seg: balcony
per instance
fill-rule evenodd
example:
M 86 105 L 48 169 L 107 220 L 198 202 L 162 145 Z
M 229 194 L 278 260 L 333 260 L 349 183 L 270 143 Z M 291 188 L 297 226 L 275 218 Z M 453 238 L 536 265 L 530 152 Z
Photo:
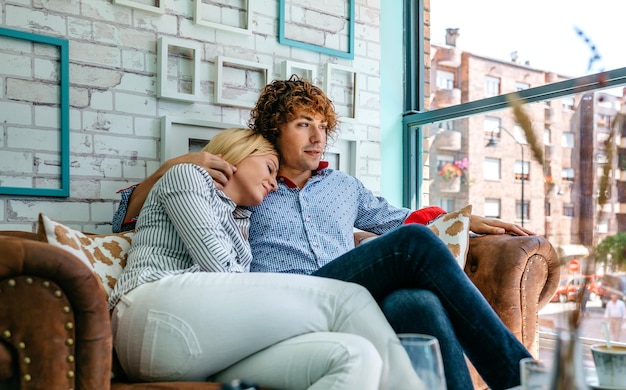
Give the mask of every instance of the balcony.
M 441 150 L 457 151 L 461 150 L 462 142 L 462 133 L 457 131 L 451 130 L 446 130 L 440 129 L 436 136 L 434 144 L 435 147 Z
M 450 89 L 439 89 L 434 95 L 432 104 L 432 108 L 440 108 L 447 107 L 453 105 L 457 105 L 461 103 L 461 90 L 456 88 Z
M 461 65 L 462 51 L 455 47 L 448 47 L 446 48 L 438 48 L 438 49 L 435 55 L 435 62 L 440 65 L 443 66 L 456 68 Z

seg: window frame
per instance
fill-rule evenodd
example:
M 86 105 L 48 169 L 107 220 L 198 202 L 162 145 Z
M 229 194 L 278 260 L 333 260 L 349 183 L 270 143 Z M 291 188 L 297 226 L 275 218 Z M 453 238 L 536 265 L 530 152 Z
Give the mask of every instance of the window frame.
M 569 95 L 626 85 L 626 67 L 609 70 L 599 73 L 530 88 L 525 90 L 495 96 L 438 109 L 426 111 L 424 103 L 426 81 L 424 77 L 425 64 L 424 5 L 423 0 L 404 0 L 405 59 L 404 63 L 405 85 L 405 113 L 403 117 L 403 148 L 404 152 L 403 165 L 404 184 L 403 191 L 403 206 L 414 209 L 422 207 L 424 174 L 423 169 L 424 146 L 423 142 L 424 126 L 441 121 L 458 119 L 508 108 L 512 102 L 534 103 L 563 97 L 563 109 L 569 109 Z

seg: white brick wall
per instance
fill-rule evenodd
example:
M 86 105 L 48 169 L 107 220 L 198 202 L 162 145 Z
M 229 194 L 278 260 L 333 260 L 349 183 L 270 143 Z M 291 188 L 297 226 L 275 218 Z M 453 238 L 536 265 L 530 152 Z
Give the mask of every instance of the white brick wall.
M 70 198 L 0 195 L 0 229 L 36 230 L 38 215 L 41 211 L 51 218 L 82 230 L 99 233 L 110 232 L 110 220 L 119 200 L 115 191 L 142 180 L 160 165 L 161 116 L 168 115 L 219 122 L 246 124 L 249 118 L 249 109 L 214 104 L 217 55 L 270 65 L 273 70 L 270 79 L 281 78 L 281 64 L 285 59 L 316 66 L 319 80 L 323 79 L 325 63 L 332 63 L 352 68 L 360 74 L 358 123 L 339 124 L 349 137 L 361 143 L 360 169 L 357 173 L 374 192 L 380 192 L 380 129 L 379 96 L 380 80 L 379 1 L 356 0 L 355 60 L 348 60 L 278 44 L 278 0 L 253 0 L 251 36 L 193 24 L 194 0 L 165 0 L 165 14 L 157 14 L 114 4 L 109 0 L 5 0 L 0 3 L 0 27 L 69 40 L 70 67 Z M 59 158 L 57 137 L 59 76 L 56 50 L 48 45 L 32 45 L 0 36 L 0 186 L 31 185 L 38 182 L 49 188 L 58 185 Z M 162 36 L 202 43 L 200 82 L 201 86 L 200 100 L 192 103 L 156 98 L 157 39 Z M 345 36 L 331 36 L 342 28 L 342 21 L 334 16 L 344 11 L 337 0 L 287 1 L 291 5 L 291 16 L 314 27 L 315 34 L 327 29 L 326 46 L 344 49 Z M 219 17 L 231 24 L 243 17 L 231 9 L 223 9 Z M 235 72 L 225 72 L 227 85 L 237 82 Z M 204 19 L 214 21 L 214 17 L 205 13 Z M 224 1 L 215 1 L 212 6 L 218 6 Z M 296 30 L 291 33 L 304 33 L 304 29 Z

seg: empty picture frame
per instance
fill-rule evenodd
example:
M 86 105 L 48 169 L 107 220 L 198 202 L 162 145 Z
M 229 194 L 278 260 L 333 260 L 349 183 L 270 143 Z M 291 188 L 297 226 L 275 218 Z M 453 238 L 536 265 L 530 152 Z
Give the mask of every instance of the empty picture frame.
M 358 141 L 339 138 L 333 141 L 330 141 L 324 153 L 324 160 L 329 162 L 329 168 L 342 171 L 352 176 L 356 176 L 358 169 L 357 163 L 359 154 L 358 147 Z
M 284 60 L 281 65 L 282 67 L 282 77 L 285 79 L 289 79 L 294 73 L 302 78 L 307 80 L 314 84 L 317 84 L 317 66 L 312 64 L 301 63 L 288 60 Z
M 113 0 L 113 4 L 121 5 L 154 13 L 163 14 L 165 10 L 165 5 L 164 7 L 165 0 L 147 0 L 143 2 L 130 0 Z
M 161 147 L 160 151 L 161 163 L 173 158 L 187 153 L 201 150 L 210 140 L 214 136 L 224 129 L 232 127 L 241 127 L 240 125 L 230 124 L 172 116 L 163 116 L 161 119 Z
M 200 81 L 199 72 L 200 68 L 201 46 L 200 42 L 185 40 L 163 36 L 158 39 L 157 44 L 158 63 L 157 64 L 157 96 L 160 98 L 165 98 L 182 101 L 193 102 L 201 100 L 200 89 Z
M 356 122 L 359 102 L 358 95 L 358 74 L 354 69 L 336 64 L 327 63 L 325 67 L 324 90 L 333 102 L 337 113 L 341 122 Z
M 354 60 L 355 1 L 356 0 L 347 0 L 331 2 L 308 2 L 306 7 L 300 2 L 289 0 L 279 0 L 278 39 L 279 43 L 307 50 L 318 52 L 332 56 Z M 318 21 L 323 20 L 323 24 Z
M 0 95 L 0 112 L 4 113 L 0 129 L 9 140 L 0 143 L 0 194 L 17 195 L 66 197 L 70 195 L 69 63 L 69 40 L 61 39 L 15 30 L 0 28 L 0 44 L 3 48 L 0 58 L 5 74 L 3 91 Z M 39 61 L 42 67 L 47 65 L 52 71 L 43 84 L 32 67 L 33 61 Z M 24 118 L 34 118 L 34 105 L 44 104 L 38 108 L 46 107 L 47 115 L 39 117 L 36 127 Z
M 249 0 L 195 0 L 194 17 L 194 23 L 198 25 L 219 29 L 236 33 L 251 35 L 252 33 L 251 27 L 252 21 L 252 5 L 253 1 Z
M 259 96 L 262 89 L 268 84 L 271 71 L 271 66 L 254 62 L 218 56 L 216 63 L 215 102 L 217 104 L 245 108 L 253 108 Z

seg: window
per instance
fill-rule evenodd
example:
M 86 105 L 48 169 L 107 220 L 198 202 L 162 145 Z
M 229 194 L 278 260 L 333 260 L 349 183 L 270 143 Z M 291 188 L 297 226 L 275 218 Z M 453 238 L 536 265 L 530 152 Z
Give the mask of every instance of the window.
M 598 117 L 597 126 L 602 127 L 609 128 L 611 127 L 611 123 L 612 117 L 611 115 L 599 114 Z
M 551 216 L 551 203 L 549 202 L 545 202 L 545 216 L 547 217 Z
M 515 161 L 514 167 L 514 171 L 515 179 L 518 180 L 522 180 L 522 179 L 527 181 L 529 180 L 529 176 L 530 162 L 526 161 L 522 162 L 523 161 Z
M 454 73 L 448 71 L 438 70 L 437 69 L 436 76 L 436 85 L 438 89 L 453 89 L 454 87 Z
M 524 90 L 530 88 L 530 85 L 527 83 L 520 82 L 516 82 L 515 85 L 515 90 L 518 91 Z
M 501 163 L 501 159 L 491 158 L 485 158 L 483 164 L 484 178 L 485 180 L 498 181 L 501 179 L 500 169 Z
M 547 128 L 544 128 L 543 137 L 543 141 L 545 145 L 551 145 L 552 143 L 552 133 L 550 128 L 549 127 L 545 127 Z
M 608 220 L 605 219 L 598 222 L 598 233 L 603 234 L 604 234 L 608 233 L 609 229 L 609 224 Z
M 440 198 L 438 201 L 438 206 L 445 210 L 445 211 L 450 212 L 456 210 L 455 203 L 455 199 L 451 198 Z
M 564 148 L 573 148 L 574 146 L 574 133 L 570 132 L 564 132 L 561 137 L 561 146 Z
M 484 215 L 485 217 L 494 218 L 501 218 L 501 214 L 500 211 L 501 207 L 501 203 L 500 199 L 485 199 L 484 211 Z
M 444 165 L 447 163 L 454 163 L 454 157 L 449 155 L 437 155 L 437 170 L 438 170 Z
M 490 97 L 500 95 L 500 79 L 495 77 L 489 76 L 485 76 L 484 93 L 485 97 Z
M 483 125 L 485 135 L 485 139 L 491 139 L 492 137 L 496 139 L 500 139 L 501 137 L 500 132 L 501 122 L 500 118 L 487 116 L 484 120 Z
M 574 205 L 570 203 L 568 204 L 564 204 L 563 207 L 563 216 L 572 217 L 576 216 L 575 215 L 574 210 Z
M 574 169 L 572 168 L 563 168 L 562 171 L 561 176 L 564 181 L 573 182 L 574 180 Z
M 523 204 L 523 210 L 521 209 L 522 204 L 521 200 L 516 200 L 516 217 L 514 217 L 518 220 L 524 221 L 528 221 L 530 219 L 529 216 L 529 201 L 525 200 Z
M 519 125 L 515 125 L 513 130 L 513 134 L 516 141 L 521 144 L 528 144 L 528 143 L 525 132 L 524 131 Z
M 573 96 L 562 97 L 562 106 L 564 110 L 574 110 L 575 108 L 575 101 Z

